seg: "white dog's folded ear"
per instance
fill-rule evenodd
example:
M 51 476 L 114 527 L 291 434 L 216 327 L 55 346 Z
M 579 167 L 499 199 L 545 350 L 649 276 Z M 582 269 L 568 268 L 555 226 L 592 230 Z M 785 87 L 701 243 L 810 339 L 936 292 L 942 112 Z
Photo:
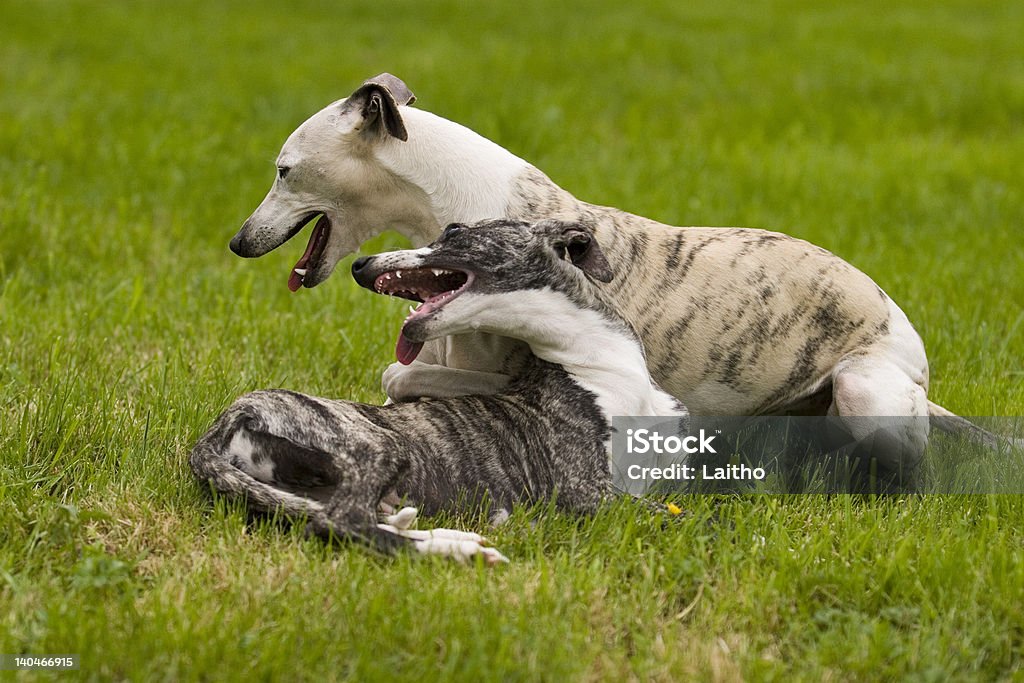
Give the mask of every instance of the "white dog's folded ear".
M 373 126 L 378 120 L 388 134 L 403 141 L 408 139 L 407 131 L 398 108 L 401 105 L 408 105 L 415 101 L 415 96 L 401 79 L 387 73 L 383 73 L 364 82 L 347 100 L 348 106 L 361 106 L 365 120 Z

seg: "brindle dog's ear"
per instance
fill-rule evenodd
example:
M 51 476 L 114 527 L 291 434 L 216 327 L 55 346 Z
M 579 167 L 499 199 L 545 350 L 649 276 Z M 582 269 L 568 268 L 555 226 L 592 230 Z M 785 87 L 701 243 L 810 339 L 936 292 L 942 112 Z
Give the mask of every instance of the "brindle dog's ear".
M 610 282 L 614 276 L 610 266 L 593 236 L 579 229 L 568 229 L 562 233 L 562 237 L 566 255 L 568 260 L 590 277 L 604 283 Z
M 407 141 L 408 137 L 407 131 L 398 106 L 412 104 L 416 98 L 403 81 L 388 73 L 383 73 L 366 81 L 348 98 L 348 102 L 362 107 L 363 115 L 369 126 L 380 126 L 390 135 L 403 141 Z

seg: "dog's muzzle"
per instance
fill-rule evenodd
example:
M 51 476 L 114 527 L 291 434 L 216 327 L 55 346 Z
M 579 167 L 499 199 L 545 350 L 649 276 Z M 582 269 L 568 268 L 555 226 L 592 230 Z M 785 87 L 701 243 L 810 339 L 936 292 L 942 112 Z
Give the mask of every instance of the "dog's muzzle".
M 252 218 L 248 218 L 230 242 L 229 246 L 232 252 L 241 257 L 248 258 L 254 258 L 262 256 L 277 248 L 299 233 L 308 222 L 322 213 L 318 211 L 312 211 L 303 215 L 292 225 L 286 230 L 274 230 L 268 225 L 253 225 Z
M 230 250 L 238 256 L 245 258 L 256 258 L 264 255 L 287 240 L 284 236 L 276 242 L 267 238 L 270 232 L 269 227 L 253 227 L 247 220 L 229 243 Z

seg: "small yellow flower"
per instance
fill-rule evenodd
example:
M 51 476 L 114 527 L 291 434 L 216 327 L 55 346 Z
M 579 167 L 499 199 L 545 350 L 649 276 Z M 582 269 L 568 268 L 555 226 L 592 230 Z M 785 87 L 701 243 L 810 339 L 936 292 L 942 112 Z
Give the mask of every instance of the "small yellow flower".
M 667 503 L 667 507 L 669 512 L 673 515 L 678 515 L 682 514 L 682 509 L 670 502 L 671 503 Z

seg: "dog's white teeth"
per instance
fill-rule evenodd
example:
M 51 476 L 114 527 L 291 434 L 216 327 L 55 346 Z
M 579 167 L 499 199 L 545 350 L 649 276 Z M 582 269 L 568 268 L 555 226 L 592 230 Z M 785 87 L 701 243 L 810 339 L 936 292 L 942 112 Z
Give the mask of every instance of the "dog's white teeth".
M 395 276 L 399 279 L 403 278 L 400 270 L 396 270 L 395 272 Z
M 435 268 L 431 270 L 433 271 L 432 272 L 435 276 L 439 277 L 444 274 L 445 271 L 441 269 Z
M 306 276 L 307 270 L 305 269 L 301 269 L 298 268 L 294 269 L 294 272 L 302 277 Z

